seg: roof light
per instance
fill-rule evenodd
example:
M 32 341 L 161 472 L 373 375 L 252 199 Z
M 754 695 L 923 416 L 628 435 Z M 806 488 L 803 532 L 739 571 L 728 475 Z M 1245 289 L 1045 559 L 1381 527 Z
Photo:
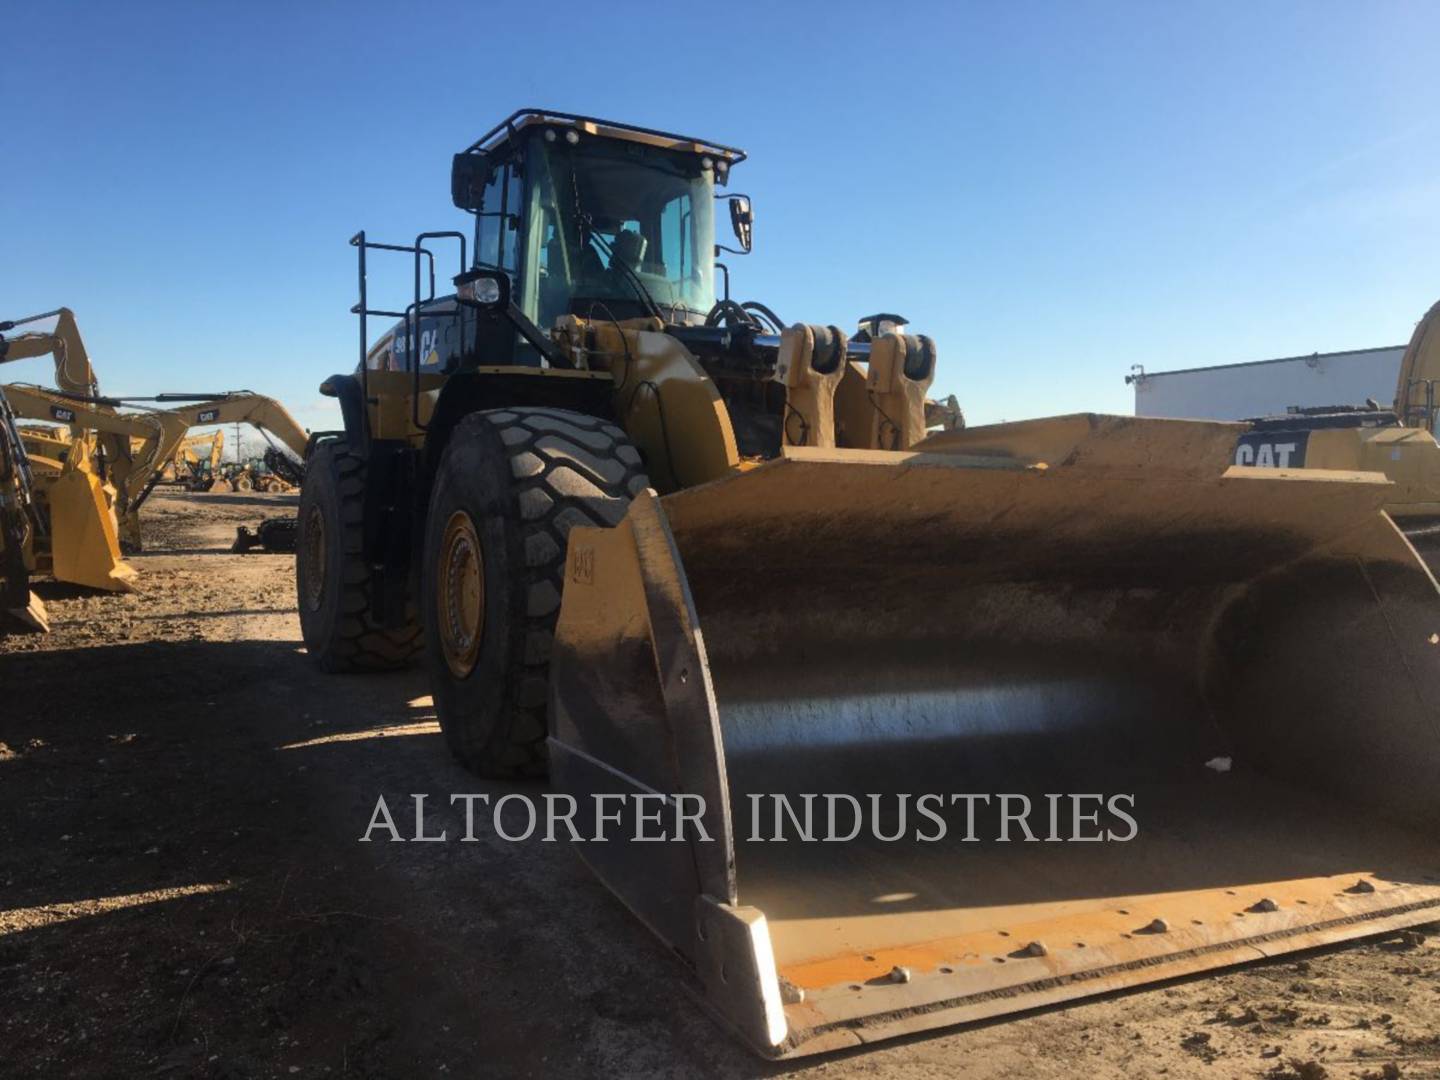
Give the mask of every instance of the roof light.
M 546 142 L 552 143 L 556 141 L 556 132 L 552 129 L 546 129 L 544 133 L 544 138 Z
M 579 143 L 579 135 L 574 129 L 566 130 L 565 139 L 568 144 L 573 146 Z

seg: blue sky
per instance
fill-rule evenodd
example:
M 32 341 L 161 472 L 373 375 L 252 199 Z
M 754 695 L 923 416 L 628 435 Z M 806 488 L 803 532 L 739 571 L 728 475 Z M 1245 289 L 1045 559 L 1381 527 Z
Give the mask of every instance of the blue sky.
M 764 300 L 787 320 L 852 325 L 871 310 L 899 310 L 940 345 L 936 393 L 957 393 L 972 423 L 1083 410 L 1131 412 L 1125 373 L 1403 342 L 1440 290 L 1440 167 L 1433 43 L 1440 38 L 1440 4 L 1197 4 L 606 4 L 547 5 L 255 3 L 27 4 L 8 11 L 0 103 L 9 150 L 0 186 L 0 318 L 68 305 L 75 309 L 107 392 L 252 388 L 284 399 L 311 428 L 336 424 L 315 386 L 357 360 L 352 232 L 405 241 L 423 229 L 468 227 L 448 199 L 448 157 L 517 106 L 538 104 L 700 134 L 750 151 L 731 184 L 755 198 L 756 253 L 732 262 L 737 297 Z M 5 379 L 49 381 L 44 363 L 8 366 Z

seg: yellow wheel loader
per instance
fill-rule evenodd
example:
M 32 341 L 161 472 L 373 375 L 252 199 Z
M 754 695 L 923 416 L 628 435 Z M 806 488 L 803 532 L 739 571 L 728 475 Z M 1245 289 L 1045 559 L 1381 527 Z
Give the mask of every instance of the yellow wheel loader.
M 744 153 L 713 141 L 567 114 L 526 110 L 511 116 L 453 159 L 452 199 L 476 217 L 474 233 L 432 232 L 405 246 L 352 238 L 359 260 L 360 366 L 321 385 L 341 405 L 345 430 L 316 439 L 301 496 L 295 577 L 305 647 L 326 671 L 395 667 L 423 652 L 444 737 L 461 762 L 486 777 L 548 776 L 573 807 L 569 836 L 590 868 L 670 947 L 702 1003 L 758 1052 L 774 1058 L 852 1047 L 929 1028 L 1003 1015 L 1440 919 L 1440 590 L 1383 508 L 1393 488 L 1377 474 L 1229 467 L 1236 426 L 1071 416 L 970 435 L 926 398 L 937 350 L 894 315 L 867 316 L 855 331 L 784 321 L 765 305 L 716 297 L 713 207 Z M 369 298 L 366 259 L 397 252 L 413 265 L 413 296 L 386 309 Z M 738 194 L 725 202 L 740 252 L 750 249 L 752 206 Z M 436 295 L 435 263 L 458 251 L 454 295 Z M 371 344 L 367 319 L 399 320 Z

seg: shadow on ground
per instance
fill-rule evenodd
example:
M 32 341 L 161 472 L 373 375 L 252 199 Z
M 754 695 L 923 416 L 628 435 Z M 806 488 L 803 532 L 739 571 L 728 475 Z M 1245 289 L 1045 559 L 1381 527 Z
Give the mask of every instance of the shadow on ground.
M 450 762 L 419 672 L 344 678 L 322 676 L 291 641 L 161 642 L 0 655 L 6 702 L 0 721 L 0 1003 L 7 1058 L 35 1075 L 83 1074 L 209 1076 L 301 1075 L 374 1076 L 471 1075 L 742 1074 L 768 1068 L 739 1049 L 688 1000 L 674 962 L 561 845 L 500 842 L 485 820 L 467 844 L 461 807 L 447 807 L 448 792 L 540 791 L 478 781 Z M 447 843 L 358 842 L 382 794 L 406 837 L 415 824 L 411 793 L 429 794 L 428 832 L 448 831 Z

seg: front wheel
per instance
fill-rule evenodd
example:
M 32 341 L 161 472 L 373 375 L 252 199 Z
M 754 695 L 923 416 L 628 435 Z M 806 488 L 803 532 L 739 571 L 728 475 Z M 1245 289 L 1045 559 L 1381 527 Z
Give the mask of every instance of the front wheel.
M 615 526 L 622 520 L 631 498 L 648 485 L 639 454 L 619 427 L 596 418 L 558 408 L 515 408 L 474 413 L 453 431 L 438 469 L 426 523 L 421 590 L 426 659 L 438 719 L 452 753 L 473 772 L 490 777 L 533 777 L 544 775 L 549 656 L 561 600 L 567 537 L 573 525 Z

